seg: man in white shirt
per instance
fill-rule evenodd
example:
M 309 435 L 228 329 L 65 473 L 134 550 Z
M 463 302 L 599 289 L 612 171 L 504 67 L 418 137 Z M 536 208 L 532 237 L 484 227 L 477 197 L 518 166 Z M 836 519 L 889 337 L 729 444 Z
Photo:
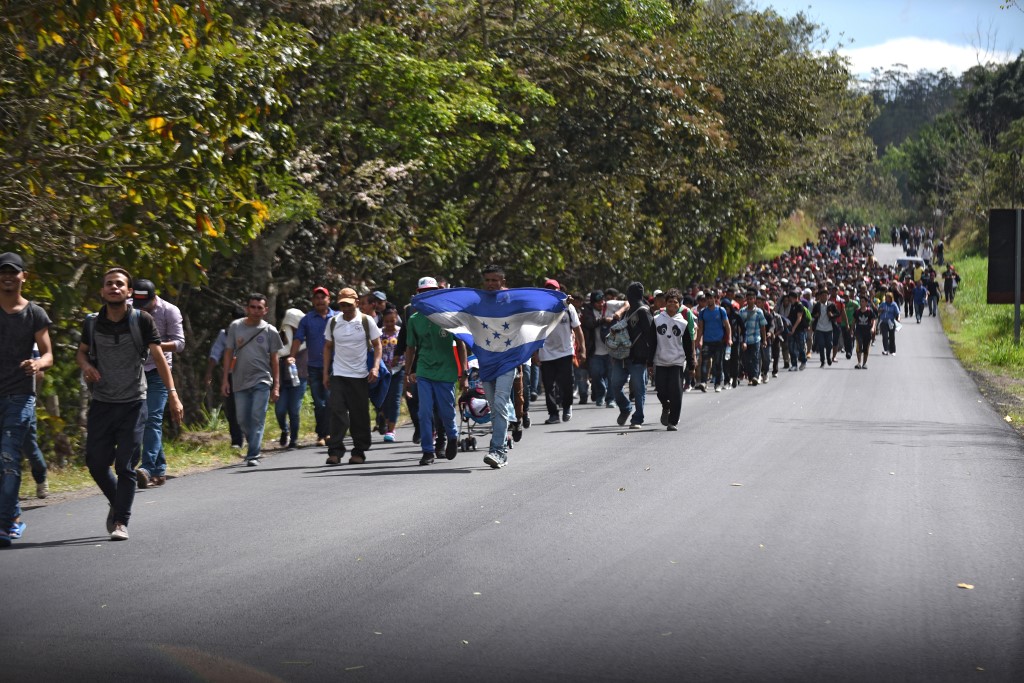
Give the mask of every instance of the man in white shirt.
M 579 362 L 584 363 L 586 359 L 585 344 L 578 314 L 573 306 L 568 305 L 559 326 L 548 335 L 542 348 L 538 351 L 537 356 L 541 364 L 541 375 L 549 417 L 544 424 L 556 424 L 560 421 L 566 422 L 571 419 L 571 407 L 573 400 L 573 376 L 574 342 L 579 355 Z M 560 290 L 560 285 L 556 280 L 548 279 L 544 285 L 547 289 Z M 561 409 L 561 418 L 559 418 L 559 405 Z
M 381 332 L 373 318 L 357 311 L 357 294 L 352 288 L 344 288 L 339 293 L 338 303 L 342 314 L 331 318 L 325 330 L 325 343 L 323 353 L 324 383 L 329 385 L 330 435 L 326 465 L 339 465 L 345 453 L 344 437 L 351 428 L 353 446 L 349 464 L 361 464 L 366 461 L 365 452 L 371 445 L 371 425 L 369 411 L 369 386 L 378 380 L 378 371 L 382 353 Z M 373 350 L 373 359 L 368 370 L 368 349 Z

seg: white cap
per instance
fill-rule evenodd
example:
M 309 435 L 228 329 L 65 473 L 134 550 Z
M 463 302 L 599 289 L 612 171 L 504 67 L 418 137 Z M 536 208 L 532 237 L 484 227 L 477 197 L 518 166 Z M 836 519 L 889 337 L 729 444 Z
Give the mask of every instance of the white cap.
M 438 284 L 435 278 L 427 276 L 419 279 L 417 286 L 417 291 L 421 291 L 439 288 Z

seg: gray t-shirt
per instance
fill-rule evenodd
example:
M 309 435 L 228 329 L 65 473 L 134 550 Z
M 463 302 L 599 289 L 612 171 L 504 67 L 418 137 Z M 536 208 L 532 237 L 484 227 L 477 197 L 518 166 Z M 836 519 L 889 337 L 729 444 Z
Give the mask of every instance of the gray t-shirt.
M 29 302 L 20 312 L 9 314 L 0 307 L 0 396 L 35 394 L 34 377 L 26 374 L 20 366 L 22 362 L 33 357 L 33 346 L 35 342 L 35 334 L 40 330 L 48 327 L 51 323 L 46 312 L 36 304 Z
M 276 353 L 283 345 L 279 332 L 275 327 L 264 321 L 255 326 L 245 325 L 245 319 L 241 318 L 232 322 L 227 331 L 227 347 L 234 352 L 234 366 L 231 372 L 233 392 L 251 388 L 261 383 L 272 385 L 271 362 L 277 363 Z
M 93 400 L 110 403 L 127 403 L 146 399 L 147 385 L 143 369 L 144 358 L 130 331 L 131 306 L 123 319 L 116 323 L 108 320 L 105 305 L 96 318 L 94 337 L 95 349 L 89 349 L 96 359 L 96 366 L 102 379 L 91 385 Z M 161 344 L 153 318 L 146 311 L 139 311 L 139 327 L 143 348 L 148 349 L 150 344 Z M 88 346 L 90 342 L 83 325 L 82 342 Z

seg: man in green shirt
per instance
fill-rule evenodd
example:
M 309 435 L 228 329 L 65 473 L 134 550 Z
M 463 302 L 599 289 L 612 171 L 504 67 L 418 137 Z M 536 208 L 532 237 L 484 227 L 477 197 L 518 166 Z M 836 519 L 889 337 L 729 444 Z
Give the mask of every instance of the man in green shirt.
M 419 401 L 418 419 L 421 444 L 423 454 L 419 465 L 429 465 L 435 461 L 434 428 L 434 415 L 436 410 L 447 436 L 445 457 L 450 460 L 456 456 L 458 448 L 458 431 L 455 418 L 456 395 L 454 385 L 458 380 L 461 390 L 465 390 L 467 374 L 466 349 L 463 343 L 418 312 L 414 312 L 407 322 L 407 350 L 405 356 L 405 384 L 417 384 Z M 435 278 L 425 277 L 418 282 L 417 294 L 438 288 Z

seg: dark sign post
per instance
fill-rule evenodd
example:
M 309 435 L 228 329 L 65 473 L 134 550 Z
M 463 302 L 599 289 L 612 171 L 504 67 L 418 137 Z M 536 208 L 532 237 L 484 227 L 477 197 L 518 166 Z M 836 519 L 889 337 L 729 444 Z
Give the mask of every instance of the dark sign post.
M 992 304 L 1014 304 L 1014 343 L 1020 344 L 1022 285 L 1021 259 L 1022 251 L 1022 209 L 992 209 L 990 213 L 989 261 L 987 303 Z

